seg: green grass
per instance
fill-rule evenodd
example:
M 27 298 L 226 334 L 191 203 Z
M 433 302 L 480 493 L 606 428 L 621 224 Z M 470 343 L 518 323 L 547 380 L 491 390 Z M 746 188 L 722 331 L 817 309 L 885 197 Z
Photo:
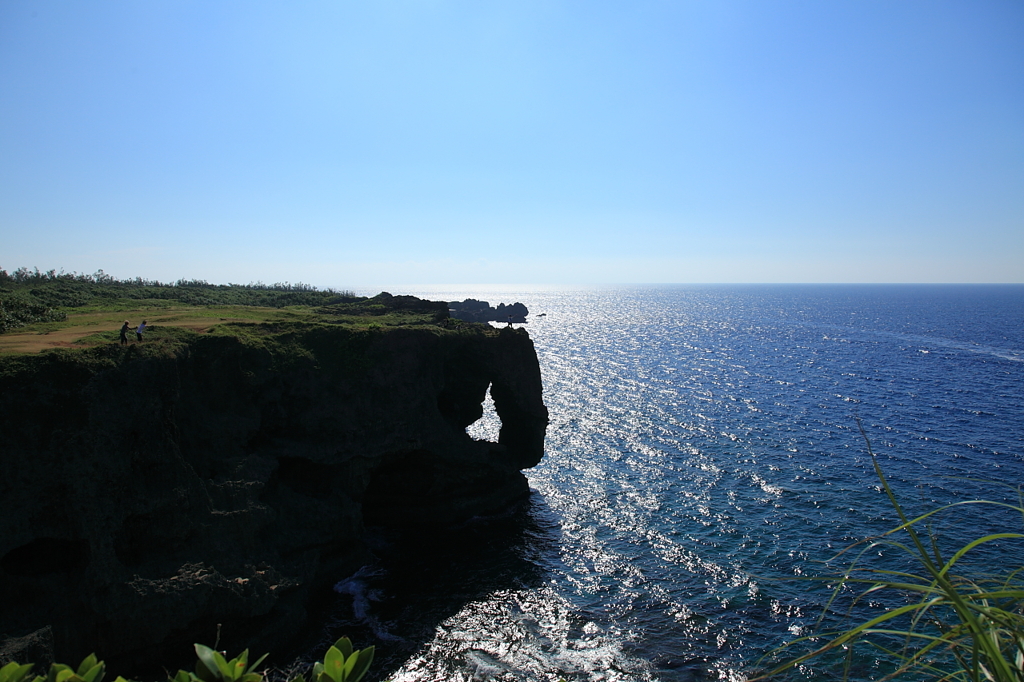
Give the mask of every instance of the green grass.
M 205 282 L 180 280 L 174 284 L 138 279 L 120 281 L 99 272 L 94 275 L 31 271 L 21 267 L 11 275 L 0 268 L 0 333 L 39 323 L 62 321 L 66 316 L 109 312 L 132 314 L 138 311 L 155 311 L 178 307 L 242 306 L 256 308 L 280 309 L 292 306 L 308 308 L 345 304 L 362 300 L 351 293 L 329 289 L 323 290 L 304 284 L 287 284 L 212 285 Z M 390 308 L 395 301 L 380 300 L 383 307 Z
M 876 474 L 901 523 L 880 537 L 867 539 L 842 554 L 857 556 L 840 575 L 816 578 L 837 584 L 825 612 L 829 611 L 851 587 L 857 592 L 854 605 L 889 594 L 898 605 L 877 616 L 844 629 L 818 633 L 797 639 L 768 656 L 776 661 L 793 648 L 813 644 L 813 650 L 779 663 L 753 680 L 773 679 L 815 660 L 830 660 L 841 667 L 841 679 L 848 679 L 855 650 L 866 648 L 877 658 L 888 661 L 893 668 L 880 679 L 903 679 L 976 682 L 1024 682 L 1024 581 L 1021 566 L 993 566 L 991 571 L 961 570 L 970 554 L 989 544 L 1024 541 L 1024 506 L 1019 488 L 1015 488 L 1017 504 L 980 499 L 949 504 L 910 519 L 889 484 L 868 441 L 868 448 Z M 948 514 L 956 515 L 975 504 L 1013 521 L 1005 531 L 980 535 L 949 553 L 941 551 L 936 526 Z M 892 559 L 878 565 L 879 548 L 893 549 L 915 567 L 910 569 L 893 565 Z
M 158 337 L 157 328 L 175 326 L 206 334 L 219 324 L 253 323 L 275 325 L 291 322 L 334 325 L 352 329 L 380 330 L 397 327 L 441 325 L 448 331 L 470 325 L 447 324 L 448 303 L 427 301 L 410 296 L 393 296 L 385 292 L 373 297 L 358 297 L 350 292 L 318 289 L 304 284 L 282 284 L 216 285 L 194 280 L 168 284 L 140 279 L 118 281 L 100 271 L 87 275 L 21 268 L 10 274 L 0 268 L 0 355 L 31 353 L 54 348 L 78 347 L 118 342 L 118 331 L 126 318 L 133 327 L 145 318 L 151 329 L 145 340 Z
M 149 286 L 109 285 L 75 281 L 73 287 L 63 280 L 50 281 L 45 279 L 32 288 L 25 284 L 0 290 L 0 298 L 28 300 L 34 317 L 24 317 L 0 336 L 0 355 L 14 355 L 61 348 L 80 348 L 119 343 L 119 329 L 126 318 L 133 327 L 145 319 L 149 328 L 145 335 L 145 344 L 158 342 L 169 334 L 168 329 L 177 328 L 196 333 L 266 334 L 290 324 L 327 325 L 354 330 L 381 330 L 399 327 L 426 327 L 442 329 L 446 333 L 485 326 L 447 322 L 447 304 L 383 293 L 371 298 L 346 296 L 334 293 L 285 291 L 276 293 L 318 298 L 323 304 L 269 306 L 214 303 L 199 305 L 172 298 L 148 298 L 138 295 L 154 288 Z M 255 300 L 273 293 L 260 289 L 251 291 L 245 287 L 190 287 L 162 287 L 173 293 L 194 293 L 198 291 L 232 300 L 249 297 Z M 42 308 L 45 301 L 73 304 L 55 309 Z M 264 325 L 261 332 L 244 332 L 242 325 Z M 136 344 L 134 333 L 129 333 L 129 344 Z

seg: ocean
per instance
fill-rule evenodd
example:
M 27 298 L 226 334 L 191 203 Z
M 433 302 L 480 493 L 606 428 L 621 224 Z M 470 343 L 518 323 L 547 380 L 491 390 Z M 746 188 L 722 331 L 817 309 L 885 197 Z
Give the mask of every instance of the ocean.
M 848 594 L 829 606 L 830 583 L 809 578 L 832 575 L 855 558 L 851 545 L 899 525 L 872 466 L 869 443 L 900 501 L 913 516 L 948 503 L 981 497 L 1017 502 L 1013 487 L 1024 483 L 1024 285 L 662 285 L 594 288 L 443 288 L 391 291 L 437 300 L 483 299 L 492 304 L 522 302 L 530 309 L 527 327 L 538 352 L 550 418 L 544 460 L 526 473 L 533 493 L 527 504 L 508 515 L 409 539 L 402 558 L 340 577 L 330 630 L 378 648 L 371 678 L 405 682 L 429 680 L 744 680 L 767 652 L 794 638 L 879 612 L 894 603 L 881 596 L 846 607 Z M 967 507 L 932 524 L 942 546 L 951 546 L 984 532 L 1022 529 L 1021 518 Z M 1024 566 L 1024 547 L 1008 542 L 981 548 L 972 559 L 981 568 Z M 851 680 L 875 679 L 889 668 L 866 648 L 852 657 Z M 484 418 L 468 429 L 473 438 L 497 439 L 498 420 L 487 404 Z M 798 679 L 835 679 L 828 662 L 801 668 Z M 906 565 L 899 552 L 877 547 L 870 552 L 897 568 Z

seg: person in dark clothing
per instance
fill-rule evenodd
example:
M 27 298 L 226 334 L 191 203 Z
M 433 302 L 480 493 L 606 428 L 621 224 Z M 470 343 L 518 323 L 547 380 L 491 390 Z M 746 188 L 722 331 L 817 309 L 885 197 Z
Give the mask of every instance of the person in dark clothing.
M 120 345 L 128 345 L 127 333 L 130 328 L 130 324 L 128 320 L 125 320 L 123 325 L 120 330 Z

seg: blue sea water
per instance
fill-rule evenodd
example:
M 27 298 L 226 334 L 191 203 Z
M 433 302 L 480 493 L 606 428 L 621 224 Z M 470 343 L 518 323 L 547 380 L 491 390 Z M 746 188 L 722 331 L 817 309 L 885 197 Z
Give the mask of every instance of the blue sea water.
M 527 327 L 538 351 L 550 419 L 544 461 L 527 473 L 533 493 L 527 506 L 507 519 L 490 519 L 417 540 L 412 559 L 373 567 L 340 583 L 334 628 L 378 645 L 377 678 L 397 680 L 743 680 L 767 650 L 812 631 L 831 593 L 827 584 L 799 579 L 831 572 L 827 562 L 855 542 L 898 525 L 874 471 L 860 424 L 901 502 L 914 515 L 951 502 L 979 498 L 1016 500 L 1010 486 L 1024 485 L 1024 285 L 899 285 L 677 286 L 566 289 L 423 289 L 403 292 L 438 300 L 522 301 L 531 310 Z M 981 532 L 1021 529 L 1021 518 L 970 507 L 935 523 L 934 529 L 949 547 Z M 977 552 L 977 567 L 1024 566 L 1024 547 L 1005 542 Z M 873 679 L 887 669 L 867 651 L 854 657 L 852 679 Z M 476 438 L 496 439 L 498 423 L 492 409 L 468 431 Z M 891 604 L 880 599 L 858 604 L 853 616 L 876 613 Z M 811 665 L 799 676 L 829 680 L 835 671 Z M 833 604 L 825 625 L 841 622 L 844 611 Z M 834 559 L 832 566 L 844 567 L 852 553 Z M 898 554 L 881 557 L 901 565 Z

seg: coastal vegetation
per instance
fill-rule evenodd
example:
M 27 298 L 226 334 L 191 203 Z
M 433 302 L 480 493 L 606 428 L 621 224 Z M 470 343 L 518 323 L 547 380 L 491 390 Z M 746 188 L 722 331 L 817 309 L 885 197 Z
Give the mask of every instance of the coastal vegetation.
M 187 333 L 215 333 L 216 327 L 230 326 L 218 333 L 243 334 L 241 326 L 261 323 L 277 325 L 318 324 L 364 329 L 444 324 L 448 316 L 447 304 L 383 292 L 373 297 L 360 297 L 347 290 L 321 289 L 301 283 L 213 285 L 201 280 L 182 280 L 169 284 L 144 279 L 118 280 L 99 271 L 91 276 L 20 268 L 13 273 L 0 269 L 0 354 L 32 353 L 51 348 L 85 348 L 119 342 L 118 330 L 127 318 L 134 329 L 142 319 L 147 321 L 146 341 L 167 341 Z
M 856 655 L 866 650 L 891 668 L 881 679 L 937 680 L 943 682 L 1022 682 L 1024 678 L 1024 566 L 1008 566 L 998 560 L 981 568 L 977 562 L 966 569 L 962 568 L 972 554 L 989 547 L 998 550 L 1000 543 L 1024 541 L 1024 532 L 1007 528 L 1004 532 L 978 534 L 951 551 L 942 547 L 941 524 L 944 515 L 955 515 L 967 506 L 982 505 L 993 518 L 1005 518 L 1013 525 L 1024 530 L 1024 501 L 1020 487 L 1012 487 L 1017 503 L 994 500 L 972 500 L 948 504 L 911 518 L 890 486 L 862 427 L 876 475 L 900 523 L 880 537 L 869 538 L 840 554 L 856 556 L 838 575 L 807 578 L 834 584 L 832 595 L 822 615 L 822 619 L 852 593 L 848 608 L 887 599 L 883 612 L 844 628 L 818 632 L 794 640 L 766 657 L 778 660 L 793 649 L 811 644 L 811 651 L 782 661 L 753 680 L 780 679 L 785 672 L 801 672 L 814 661 L 833 666 L 844 681 L 850 678 Z
M 263 682 L 266 673 L 257 670 L 267 657 L 265 654 L 250 664 L 248 650 L 229 660 L 219 651 L 198 643 L 194 647 L 197 657 L 194 672 L 180 670 L 172 676 L 168 675 L 168 682 Z M 317 661 L 312 667 L 310 682 L 359 682 L 366 673 L 373 660 L 375 647 L 371 646 L 361 650 L 354 649 L 348 637 L 342 637 L 329 647 L 322 661 Z M 76 668 L 60 663 L 51 664 L 46 675 L 31 675 L 34 665 L 10 662 L 0 668 L 0 682 L 102 682 L 106 674 L 106 664 L 91 653 Z M 285 676 L 291 682 L 306 682 L 305 676 L 300 674 L 294 677 Z M 121 675 L 113 682 L 128 682 Z
M 238 305 L 277 308 L 297 305 L 312 306 L 351 301 L 357 298 L 352 292 L 318 288 L 304 283 L 261 283 L 215 285 L 202 280 L 180 279 L 173 283 L 164 283 L 139 277 L 122 280 L 113 277 L 100 270 L 91 275 L 51 270 L 43 271 L 21 267 L 11 273 L 0 269 L 0 302 L 4 307 L 24 305 L 45 307 L 57 311 L 63 308 L 86 310 L 111 306 L 122 307 L 136 302 L 161 302 L 191 305 Z

